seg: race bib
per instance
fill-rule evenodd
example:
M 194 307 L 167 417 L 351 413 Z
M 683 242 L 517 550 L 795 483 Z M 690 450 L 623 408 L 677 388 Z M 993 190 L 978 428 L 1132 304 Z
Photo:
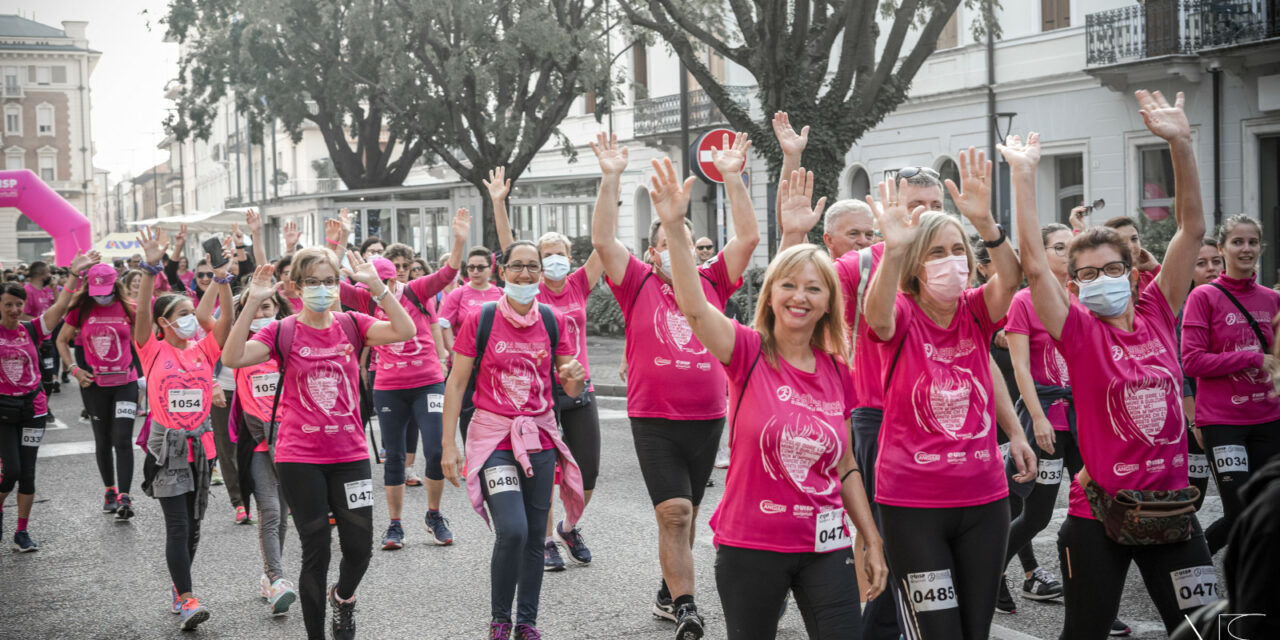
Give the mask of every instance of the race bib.
M 279 376 L 278 372 L 251 375 L 252 394 L 254 398 L 270 397 L 274 397 L 277 387 Z
M 355 509 L 373 506 L 373 486 L 371 478 L 344 483 L 344 487 L 347 498 L 347 505 L 349 509 Z
M 1215 568 L 1211 565 L 1205 565 L 1177 570 L 1170 572 L 1179 609 L 1183 610 L 1201 606 L 1219 600 L 1219 593 L 1216 579 Z
M 171 413 L 197 413 L 202 411 L 203 397 L 203 392 L 198 389 L 171 389 L 168 393 L 168 411 Z
M 1064 459 L 1058 459 L 1040 459 L 1038 466 L 1038 473 L 1036 481 L 1038 484 L 1049 485 L 1059 485 L 1063 478 Z
M 1188 454 L 1188 474 L 1189 478 L 1206 479 L 1210 477 L 1210 470 L 1207 456 L 1203 454 Z
M 43 365 L 42 365 L 45 370 L 54 369 L 54 358 L 50 357 L 42 359 Z
M 1212 448 L 1213 460 L 1217 473 L 1249 472 L 1248 452 L 1244 445 L 1223 445 Z
M 516 466 L 510 465 L 484 468 L 484 478 L 489 496 L 499 493 L 513 491 L 520 491 L 520 482 L 519 473 Z
M 42 427 L 36 427 L 34 428 L 23 428 L 21 435 L 21 446 L 32 447 L 36 447 L 40 446 L 46 429 Z
M 821 553 L 849 547 L 852 543 L 844 525 L 844 511 L 841 507 L 819 513 L 815 519 L 815 536 L 814 551 Z
M 998 447 L 1002 459 L 1006 459 L 1009 457 L 1011 449 L 1011 442 L 1005 442 Z
M 428 394 L 428 409 L 429 413 L 443 413 L 443 406 L 444 398 L 443 394 Z
M 937 571 L 908 574 L 907 578 L 909 595 L 912 608 L 917 612 L 937 611 L 956 608 L 958 604 L 950 570 Z
M 115 405 L 115 418 L 136 418 L 137 408 L 137 404 L 134 402 L 117 402 Z

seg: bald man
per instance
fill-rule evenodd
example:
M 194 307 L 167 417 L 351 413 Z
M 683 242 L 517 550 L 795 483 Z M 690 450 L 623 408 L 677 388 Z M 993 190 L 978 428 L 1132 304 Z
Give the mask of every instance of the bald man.
M 716 255 L 714 242 L 709 238 L 704 236 L 700 238 L 696 241 L 695 246 L 698 264 L 701 265 Z

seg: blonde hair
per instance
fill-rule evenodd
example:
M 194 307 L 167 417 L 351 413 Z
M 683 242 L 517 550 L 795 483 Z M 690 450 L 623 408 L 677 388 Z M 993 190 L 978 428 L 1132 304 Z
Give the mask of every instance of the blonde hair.
M 562 243 L 564 247 L 566 257 L 572 257 L 572 245 L 569 239 L 564 235 L 555 231 L 549 231 L 540 236 L 536 242 L 536 246 L 540 256 L 544 245 L 552 243 Z
M 899 283 L 899 290 L 917 297 L 920 293 L 920 282 L 918 273 L 935 238 L 942 229 L 948 226 L 954 227 L 964 245 L 969 273 L 975 273 L 975 255 L 964 228 L 956 217 L 942 212 L 928 211 L 921 215 L 918 225 L 918 232 L 911 244 L 907 248 Z
M 767 268 L 758 298 L 753 327 L 762 335 L 762 351 L 771 366 L 777 367 L 777 342 L 773 332 L 776 317 L 771 306 L 772 287 L 777 281 L 795 274 L 810 263 L 817 268 L 821 280 L 828 291 L 829 301 L 827 313 L 819 319 L 811 337 L 810 345 L 820 350 L 847 360 L 847 348 L 844 329 L 844 303 L 839 279 L 829 255 L 821 248 L 811 244 L 800 244 L 789 248 L 777 255 Z
M 290 274 L 290 280 L 300 289 L 305 276 L 320 263 L 328 264 L 334 271 L 336 277 L 340 275 L 340 265 L 334 253 L 327 249 L 318 247 L 309 247 L 296 252 L 292 259 L 292 268 Z

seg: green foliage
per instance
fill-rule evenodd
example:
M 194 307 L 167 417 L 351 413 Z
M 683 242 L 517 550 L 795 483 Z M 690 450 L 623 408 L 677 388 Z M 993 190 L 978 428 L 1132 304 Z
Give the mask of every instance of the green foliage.
M 730 297 L 741 311 L 745 324 L 750 324 L 754 318 L 756 304 L 759 298 L 759 294 L 764 278 L 766 267 L 756 266 L 746 270 L 743 275 L 743 285 Z
M 590 235 L 571 238 L 570 257 L 573 267 L 580 267 L 585 264 L 594 249 Z
M 1177 229 L 1177 222 L 1170 205 L 1171 213 L 1169 217 L 1158 221 L 1151 219 L 1139 210 L 1136 220 L 1142 247 L 1151 253 L 1159 264 L 1163 262 L 1167 247 Z
M 609 288 L 602 280 L 593 289 L 587 301 L 586 314 L 586 330 L 589 335 L 599 335 L 617 337 L 624 336 L 625 320 L 619 304 Z

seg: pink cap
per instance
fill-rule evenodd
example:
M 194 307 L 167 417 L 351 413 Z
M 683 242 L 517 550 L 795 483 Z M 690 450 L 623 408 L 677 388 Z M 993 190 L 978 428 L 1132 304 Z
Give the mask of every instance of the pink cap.
M 89 268 L 86 278 L 88 285 L 88 294 L 92 296 L 99 296 L 108 295 L 113 292 L 115 283 L 117 279 L 117 272 L 110 265 L 99 263 Z
M 381 257 L 376 257 L 371 260 L 380 280 L 392 280 L 397 278 L 397 271 L 395 265 L 388 259 Z

